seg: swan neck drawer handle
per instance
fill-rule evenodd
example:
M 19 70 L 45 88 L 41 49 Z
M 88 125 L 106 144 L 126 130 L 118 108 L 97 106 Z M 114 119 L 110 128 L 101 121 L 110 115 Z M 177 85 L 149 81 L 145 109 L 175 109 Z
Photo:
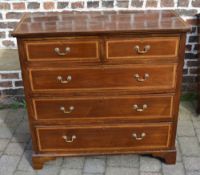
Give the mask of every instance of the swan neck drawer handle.
M 61 52 L 59 48 L 55 48 L 54 50 L 58 55 L 63 56 L 67 55 L 70 51 L 70 47 L 66 47 L 65 50 L 65 52 Z
M 146 135 L 147 134 L 143 132 L 143 134 L 142 132 L 140 136 L 139 136 L 135 133 L 132 134 L 132 135 L 135 139 L 139 141 L 144 139 L 144 138 Z
M 145 45 L 143 49 L 144 50 L 140 50 L 140 46 L 137 45 L 134 47 L 137 53 L 140 54 L 144 54 L 148 52 L 150 50 L 151 46 L 149 45 Z
M 70 137 L 66 135 L 63 135 L 62 138 L 63 138 L 65 142 L 70 143 L 71 143 L 77 138 L 76 135 L 73 135 Z
M 72 76 L 70 75 L 68 75 L 66 79 L 67 80 L 63 80 L 63 77 L 61 76 L 57 76 L 57 79 L 60 83 L 65 84 L 69 83 L 72 79 Z
M 139 82 L 143 82 L 149 78 L 149 74 L 147 73 L 145 73 L 143 79 L 142 76 L 141 78 L 139 74 L 135 74 L 134 76 L 137 81 Z
M 61 105 L 60 110 L 64 112 L 62 113 L 69 114 L 70 113 L 75 109 L 74 106 L 70 106 L 68 110 L 67 111 L 63 105 L 62 107 Z
M 143 104 L 142 107 L 143 108 L 138 108 L 140 107 L 136 104 L 133 105 L 133 109 L 134 109 L 138 112 L 143 112 L 146 108 L 147 110 L 148 105 L 147 107 L 147 104 Z

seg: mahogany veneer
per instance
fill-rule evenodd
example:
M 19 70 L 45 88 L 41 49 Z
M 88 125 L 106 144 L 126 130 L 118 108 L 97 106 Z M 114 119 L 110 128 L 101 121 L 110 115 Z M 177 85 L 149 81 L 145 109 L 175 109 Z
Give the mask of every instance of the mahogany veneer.
M 40 169 L 46 161 L 55 159 L 56 157 L 63 156 L 106 154 L 135 153 L 149 154 L 164 159 L 167 164 L 175 163 L 176 157 L 175 140 L 178 112 L 186 32 L 191 28 L 173 11 L 120 11 L 118 12 L 73 12 L 34 14 L 25 14 L 12 34 L 17 38 L 28 112 L 34 152 L 33 157 L 33 165 L 34 169 Z
M 167 95 L 148 95 L 140 96 L 134 95 L 124 96 L 122 95 L 118 97 L 117 96 L 99 97 L 83 97 L 61 98 L 63 97 L 55 98 L 33 98 L 32 100 L 34 111 L 34 119 L 39 120 L 71 120 L 92 119 L 96 120 L 98 118 L 112 118 L 116 120 L 118 118 L 126 118 L 126 117 L 137 120 L 139 119 L 142 120 L 160 119 L 164 118 L 171 119 L 173 118 L 173 111 L 174 97 L 171 93 Z M 144 104 L 149 108 L 141 112 L 134 106 L 138 104 L 138 108 L 142 108 Z M 72 112 L 67 114 L 63 113 L 63 107 L 66 111 L 72 109 Z
M 108 126 L 92 126 L 66 127 L 62 126 L 44 127 L 36 127 L 36 134 L 38 142 L 39 151 L 44 152 L 68 152 L 72 154 L 76 154 L 76 152 L 83 153 L 86 151 L 97 152 L 103 152 L 108 150 L 112 151 L 125 150 L 129 149 L 134 151 L 139 150 L 147 150 L 166 149 L 170 147 L 171 143 L 171 139 L 172 125 L 169 123 L 157 124 L 134 124 L 130 125 Z M 72 140 L 72 144 L 67 144 L 63 139 L 65 136 Z M 143 137 L 147 137 L 146 139 L 142 139 Z M 76 135 L 73 134 L 76 133 Z
M 158 90 L 167 89 L 171 89 L 175 88 L 176 76 L 176 64 L 154 65 L 128 65 L 118 66 L 114 65 L 110 66 L 101 66 L 85 67 L 67 68 L 61 68 L 35 69 L 29 69 L 29 77 L 31 89 L 33 92 L 38 91 L 61 91 L 74 90 L 82 91 L 87 90 L 88 92 L 91 88 L 92 90 L 101 89 L 131 89 L 134 91 L 152 90 L 154 89 Z M 145 75 L 148 75 L 147 81 L 138 81 L 141 79 L 145 79 Z M 67 77 L 71 77 L 71 80 L 68 80 L 68 83 L 63 83 L 63 81 L 67 81 Z M 61 80 L 57 78 L 61 76 Z M 139 77 L 135 76 L 138 75 Z
M 67 39 L 50 39 L 43 41 L 39 40 L 31 41 L 26 41 L 25 43 L 26 53 L 26 57 L 28 61 L 48 61 L 50 60 L 54 61 L 63 60 L 78 60 L 82 61 L 86 60 L 87 61 L 91 59 L 92 60 L 99 61 L 99 45 L 98 40 L 94 40 L 92 39 L 88 41 L 87 39 L 78 39 L 80 40 L 73 39 L 69 39 L 65 38 Z M 69 50 L 67 55 L 59 55 L 55 52 L 55 48 L 59 48 L 60 52 L 65 52 L 66 46 L 67 45 L 69 49 Z
M 137 58 L 143 58 L 151 59 L 151 58 L 155 59 L 160 57 L 165 58 L 163 57 L 168 57 L 177 58 L 179 42 L 179 36 L 176 36 L 172 37 L 130 37 L 125 37 L 118 39 L 113 38 L 111 39 L 106 40 L 106 58 L 111 59 L 119 59 L 128 58 L 132 59 Z M 146 45 L 149 45 L 151 48 L 144 54 L 138 54 L 137 50 L 132 47 L 137 45 L 142 48 L 145 48 Z

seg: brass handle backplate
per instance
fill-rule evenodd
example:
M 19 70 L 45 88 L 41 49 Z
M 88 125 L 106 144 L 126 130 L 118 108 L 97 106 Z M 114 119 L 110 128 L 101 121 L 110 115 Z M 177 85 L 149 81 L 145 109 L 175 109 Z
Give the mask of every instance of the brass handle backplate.
M 147 134 L 143 132 L 143 134 L 142 132 L 140 136 L 139 136 L 135 133 L 132 134 L 132 135 L 135 139 L 139 141 L 139 140 L 143 140 L 146 135 Z
M 140 46 L 137 45 L 133 48 L 135 49 L 137 53 L 141 54 L 145 54 L 146 53 L 150 50 L 151 46 L 149 45 L 144 46 L 143 50 L 140 50 Z
M 63 135 L 62 138 L 66 141 L 64 142 L 71 143 L 77 138 L 76 135 L 73 135 L 70 137 L 66 135 Z
M 143 112 L 146 108 L 147 110 L 148 105 L 147 107 L 147 104 L 143 104 L 142 107 L 143 108 L 138 108 L 140 107 L 136 104 L 134 104 L 133 107 L 137 112 Z
M 72 80 L 72 76 L 70 75 L 68 75 L 66 79 L 67 80 L 63 80 L 63 77 L 61 76 L 57 76 L 57 80 L 61 82 L 62 84 L 66 84 L 70 82 Z
M 145 73 L 143 79 L 142 76 L 141 78 L 139 74 L 135 74 L 134 76 L 137 81 L 140 82 L 144 82 L 148 77 L 149 79 L 149 74 L 147 73 Z
M 63 105 L 62 107 L 61 105 L 60 110 L 64 112 L 62 113 L 69 114 L 70 113 L 75 109 L 74 106 L 70 106 L 68 110 L 67 111 Z
M 63 56 L 67 55 L 70 51 L 70 47 L 66 47 L 65 50 L 65 52 L 61 52 L 59 48 L 55 48 L 54 50 L 58 55 Z

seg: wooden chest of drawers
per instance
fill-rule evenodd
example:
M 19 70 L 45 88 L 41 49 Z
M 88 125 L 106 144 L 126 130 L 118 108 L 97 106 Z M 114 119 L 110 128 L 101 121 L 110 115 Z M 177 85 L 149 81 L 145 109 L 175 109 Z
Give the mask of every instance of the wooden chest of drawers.
M 44 162 L 60 156 L 92 155 L 100 154 L 138 153 L 149 154 L 164 159 L 166 163 L 175 163 L 176 157 L 175 140 L 178 112 L 186 32 L 190 29 L 173 11 L 152 11 L 130 12 L 120 11 L 118 12 L 79 12 L 35 14 L 25 14 L 17 26 L 12 35 L 17 38 L 21 65 L 33 144 L 33 168 L 38 169 L 42 168 Z

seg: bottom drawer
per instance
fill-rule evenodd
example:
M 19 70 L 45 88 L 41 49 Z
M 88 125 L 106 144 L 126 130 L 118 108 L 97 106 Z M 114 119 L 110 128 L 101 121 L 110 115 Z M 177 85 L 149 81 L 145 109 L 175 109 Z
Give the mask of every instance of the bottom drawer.
M 170 147 L 171 141 L 172 123 L 158 123 L 156 124 L 134 124 L 115 126 L 88 126 L 72 127 L 60 126 L 36 127 L 36 133 L 38 145 L 38 150 L 41 152 L 66 152 L 68 153 L 90 151 L 105 151 L 112 150 L 110 151 L 125 150 L 127 149 L 132 150 L 143 150 L 166 149 Z

